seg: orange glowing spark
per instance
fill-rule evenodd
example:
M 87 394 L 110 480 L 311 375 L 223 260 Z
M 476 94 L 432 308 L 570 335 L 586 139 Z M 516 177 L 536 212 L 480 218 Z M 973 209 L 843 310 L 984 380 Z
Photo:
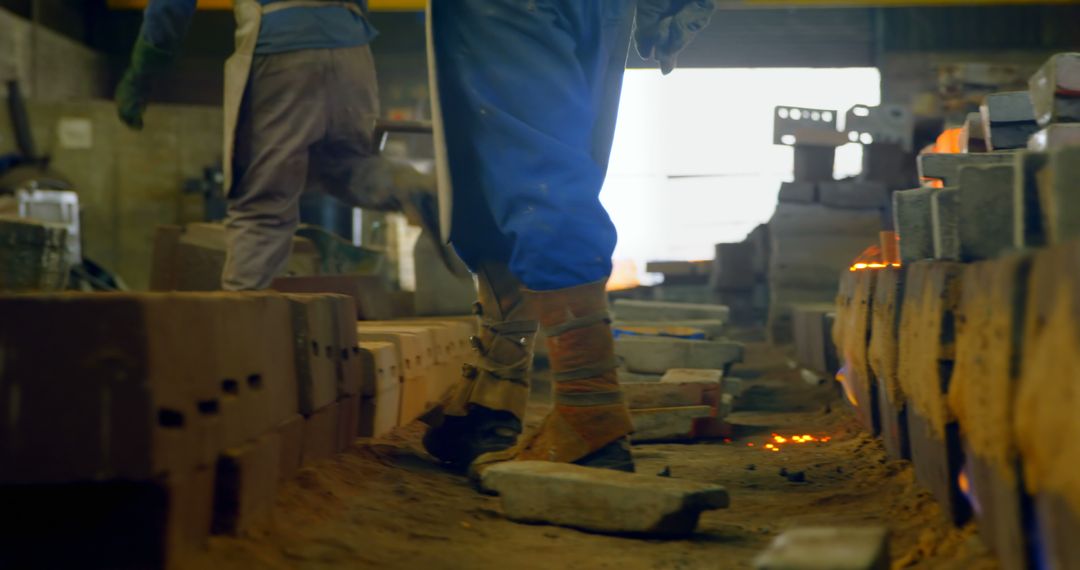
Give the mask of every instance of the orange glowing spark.
M 747 446 L 750 447 L 754 447 L 754 444 L 752 443 L 747 443 Z
M 966 472 L 962 469 L 958 477 L 958 485 L 960 490 L 966 495 L 970 495 L 970 482 Z

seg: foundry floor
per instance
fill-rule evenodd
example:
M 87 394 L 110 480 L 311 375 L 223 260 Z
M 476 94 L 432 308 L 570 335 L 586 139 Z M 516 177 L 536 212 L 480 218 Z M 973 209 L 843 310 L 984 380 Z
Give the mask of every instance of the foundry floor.
M 914 484 L 912 468 L 905 462 L 888 462 L 880 443 L 861 432 L 831 385 L 810 386 L 789 365 L 785 354 L 760 343 L 748 344 L 747 361 L 733 372 L 749 385 L 730 421 L 737 426 L 731 442 L 635 446 L 634 453 L 640 473 L 657 473 L 669 467 L 671 476 L 726 485 L 733 499 L 730 509 L 704 514 L 695 536 L 681 540 L 651 540 L 595 535 L 561 527 L 515 524 L 500 517 L 498 498 L 478 494 L 464 477 L 445 471 L 422 452 L 419 440 L 423 429 L 415 424 L 379 441 L 362 441 L 333 461 L 305 470 L 280 492 L 272 520 L 246 537 L 213 539 L 209 553 L 192 564 L 192 568 L 329 568 L 508 569 L 515 568 L 721 569 L 752 568 L 752 559 L 779 531 L 799 525 L 884 525 L 891 529 L 892 568 L 997 569 L 970 526 L 958 531 L 944 521 L 936 504 Z M 774 433 L 830 438 L 826 443 L 784 444 L 777 453 L 764 448 Z M 543 416 L 542 404 L 529 411 L 532 422 Z

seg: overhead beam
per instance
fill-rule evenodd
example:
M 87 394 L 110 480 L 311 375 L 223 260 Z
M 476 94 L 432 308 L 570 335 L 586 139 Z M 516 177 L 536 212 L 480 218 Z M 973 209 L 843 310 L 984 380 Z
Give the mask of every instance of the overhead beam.
M 426 0 L 370 0 L 369 7 L 372 11 L 419 11 L 424 9 L 426 5 Z M 107 4 L 110 9 L 121 10 L 143 10 L 150 0 L 108 0 Z M 233 10 L 233 0 L 198 0 L 197 5 L 199 10 Z

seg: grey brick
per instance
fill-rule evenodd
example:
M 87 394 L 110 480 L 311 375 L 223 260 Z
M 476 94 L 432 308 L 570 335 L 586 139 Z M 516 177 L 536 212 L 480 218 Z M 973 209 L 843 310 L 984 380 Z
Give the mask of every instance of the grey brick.
M 1045 153 L 1024 152 L 1017 153 L 1015 165 L 1018 173 L 1014 178 L 1013 200 L 1014 228 L 1013 243 L 1014 248 L 1019 249 L 1043 246 L 1046 242 L 1046 237 L 1037 181 L 1037 174 L 1047 163 L 1049 155 Z
M 902 262 L 906 265 L 911 262 L 933 257 L 933 229 L 931 215 L 931 199 L 936 190 L 932 188 L 918 188 L 909 190 L 898 191 L 893 194 L 895 227 L 900 237 L 900 253 Z
M 889 196 L 889 193 L 884 183 L 873 182 L 836 181 L 819 183 L 820 202 L 824 205 L 835 208 L 848 209 L 879 209 L 885 207 Z
M 754 561 L 756 570 L 885 570 L 889 569 L 888 530 L 882 527 L 863 526 L 859 527 L 807 527 L 788 530 L 773 540 L 768 549 Z
M 1080 146 L 1080 123 L 1068 123 L 1066 124 L 1052 124 L 1032 135 L 1028 143 L 1028 150 L 1044 152 L 1052 150 L 1057 150 L 1069 146 Z
M 958 260 L 960 256 L 960 246 L 958 217 L 959 201 L 959 190 L 955 188 L 943 188 L 934 193 L 931 199 L 931 213 L 933 229 L 934 259 Z
M 920 177 L 942 180 L 945 186 L 954 186 L 958 183 L 959 169 L 964 166 L 979 166 L 996 164 L 1011 163 L 1014 159 L 1014 152 L 988 152 L 986 153 L 964 154 L 952 154 L 932 153 L 924 154 L 918 157 L 919 173 Z
M 1059 53 L 1051 57 L 1030 79 L 1029 86 L 1036 119 L 1043 126 L 1059 122 L 1073 122 L 1080 121 L 1080 97 L 1075 96 L 1080 90 L 1080 53 Z
M 1080 237 L 1080 147 L 1069 147 L 1050 154 L 1048 164 L 1038 175 L 1040 201 L 1046 225 L 1048 243 L 1054 244 Z
M 797 182 L 784 182 L 781 186 L 778 198 L 780 202 L 807 203 L 812 203 L 817 202 L 817 188 L 814 182 L 795 181 Z
M 517 461 L 493 465 L 483 471 L 481 485 L 486 491 L 500 494 L 503 513 L 510 519 L 522 522 L 553 524 L 606 533 L 638 533 L 664 535 L 688 535 L 695 529 L 701 512 L 727 507 L 730 501 L 726 490 L 720 486 L 664 477 L 658 477 L 542 461 Z
M 1016 166 L 999 165 L 976 167 L 965 167 L 961 169 L 958 190 L 958 232 L 961 260 L 970 261 L 994 258 L 1013 246 L 1015 217 L 1013 210 Z

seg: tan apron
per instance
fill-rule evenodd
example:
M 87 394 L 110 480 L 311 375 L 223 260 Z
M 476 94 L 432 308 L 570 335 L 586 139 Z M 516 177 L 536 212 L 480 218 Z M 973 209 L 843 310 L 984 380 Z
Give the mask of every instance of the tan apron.
M 225 61 L 224 82 L 224 161 L 223 165 L 224 187 L 227 196 L 231 188 L 233 177 L 232 167 L 235 144 L 235 132 L 237 128 L 241 107 L 252 66 L 263 15 L 290 8 L 307 7 L 339 6 L 344 7 L 363 17 L 360 6 L 354 2 L 342 0 L 285 0 L 273 3 L 265 7 L 256 0 L 234 0 L 234 10 L 236 22 L 235 45 L 234 53 Z
M 433 31 L 431 2 L 428 1 L 426 11 L 427 56 L 432 118 L 435 161 L 435 168 L 441 236 L 443 242 L 449 242 L 451 229 L 452 215 L 453 192 L 446 146 L 445 131 L 442 114 L 439 92 Z

